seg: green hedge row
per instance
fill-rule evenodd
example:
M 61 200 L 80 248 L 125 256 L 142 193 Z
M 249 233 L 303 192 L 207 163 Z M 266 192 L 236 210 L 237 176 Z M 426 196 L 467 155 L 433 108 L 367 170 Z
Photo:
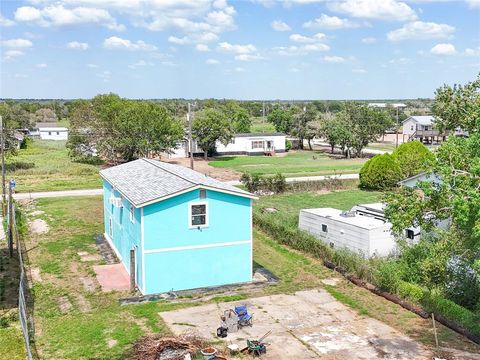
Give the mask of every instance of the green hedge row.
M 303 231 L 286 223 L 271 213 L 265 213 L 255 210 L 253 219 L 255 226 L 262 230 L 279 243 L 283 244 L 323 260 L 328 261 L 345 270 L 349 273 L 389 292 L 398 295 L 403 298 L 423 307 L 427 311 L 440 314 L 447 319 L 457 323 L 475 335 L 480 336 L 480 314 L 476 314 L 469 310 L 451 301 L 444 298 L 440 295 L 414 284 L 400 280 L 400 274 L 394 263 L 387 260 L 366 259 L 348 250 L 334 249 Z

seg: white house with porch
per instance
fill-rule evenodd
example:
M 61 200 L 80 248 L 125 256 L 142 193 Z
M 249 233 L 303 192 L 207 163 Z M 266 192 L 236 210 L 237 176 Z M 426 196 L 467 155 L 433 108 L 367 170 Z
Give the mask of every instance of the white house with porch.
M 239 133 L 234 135 L 231 141 L 226 145 L 225 145 L 218 141 L 216 145 L 217 155 L 273 155 L 276 153 L 282 153 L 286 151 L 286 135 L 282 133 Z M 177 147 L 171 150 L 167 156 L 170 158 L 175 158 L 188 157 L 189 153 L 188 146 L 188 140 L 183 141 L 178 143 Z M 203 154 L 203 150 L 198 146 L 195 140 L 193 142 L 193 153 L 198 155 Z

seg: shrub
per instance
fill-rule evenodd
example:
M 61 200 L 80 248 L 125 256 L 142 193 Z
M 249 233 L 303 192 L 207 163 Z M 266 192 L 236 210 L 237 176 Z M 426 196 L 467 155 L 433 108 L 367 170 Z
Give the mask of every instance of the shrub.
M 261 177 L 257 174 L 252 175 L 247 173 L 243 173 L 240 180 L 247 190 L 251 192 L 255 192 L 261 190 L 266 190 L 271 191 L 275 193 L 281 193 L 285 191 L 287 186 L 285 177 L 279 173 L 272 177 Z
M 246 187 L 248 191 L 253 193 L 254 192 L 258 191 L 260 188 L 261 180 L 259 175 L 255 174 L 252 175 L 248 173 L 243 173 L 240 179 L 240 180 L 245 187 Z
M 380 155 L 377 155 L 366 162 L 360 171 L 360 187 L 372 190 L 386 190 L 395 187 L 401 179 L 401 169 L 396 159 L 391 154 L 384 154 Z
M 458 257 L 453 257 L 448 260 L 447 265 L 447 281 L 445 287 L 445 295 L 456 303 L 470 309 L 474 309 L 480 305 L 480 276 L 479 274 L 472 264 L 465 259 Z
M 401 297 L 411 301 L 415 303 L 420 303 L 422 299 L 424 296 L 424 290 L 419 286 L 418 285 L 403 281 L 399 281 L 397 289 L 397 292 Z
M 434 160 L 434 156 L 432 152 L 419 141 L 413 141 L 411 142 L 403 143 L 397 148 L 393 151 L 392 156 L 397 160 L 400 167 L 403 178 L 407 178 L 427 170 L 428 164 Z
M 286 180 L 285 178 L 282 174 L 278 173 L 269 179 L 271 184 L 270 186 L 271 186 L 270 190 L 276 193 L 283 193 L 286 189 Z
M 292 143 L 291 141 L 286 139 L 285 142 L 285 149 L 288 153 L 289 149 L 290 151 L 292 147 Z
M 380 262 L 377 266 L 375 274 L 375 282 L 377 286 L 383 289 L 392 293 L 396 293 L 399 287 L 402 277 L 403 272 L 401 268 L 400 264 L 392 260 L 386 260 Z

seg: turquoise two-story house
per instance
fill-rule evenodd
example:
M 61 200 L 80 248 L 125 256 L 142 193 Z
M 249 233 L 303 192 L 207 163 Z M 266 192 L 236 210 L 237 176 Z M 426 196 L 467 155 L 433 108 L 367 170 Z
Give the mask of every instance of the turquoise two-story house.
M 105 237 L 130 275 L 130 259 L 133 255 L 132 267 L 135 271 L 135 281 L 139 290 L 145 295 L 173 291 L 248 282 L 252 280 L 252 209 L 253 195 L 238 188 L 182 166 L 149 159 L 140 159 L 100 171 L 103 180 Z

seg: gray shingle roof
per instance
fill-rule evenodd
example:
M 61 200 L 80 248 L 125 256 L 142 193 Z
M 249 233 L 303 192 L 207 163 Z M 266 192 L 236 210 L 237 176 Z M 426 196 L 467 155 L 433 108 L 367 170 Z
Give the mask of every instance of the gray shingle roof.
M 411 116 L 404 121 L 404 122 L 409 121 L 407 120 L 412 119 L 421 125 L 432 125 L 434 121 L 434 117 L 432 116 Z
M 158 201 L 175 194 L 199 186 L 203 186 L 215 189 L 236 194 L 240 196 L 255 197 L 249 193 L 231 185 L 212 178 L 198 172 L 182 166 L 150 159 L 140 159 L 99 171 L 101 176 L 113 186 L 135 206 L 140 207 L 147 203 Z

